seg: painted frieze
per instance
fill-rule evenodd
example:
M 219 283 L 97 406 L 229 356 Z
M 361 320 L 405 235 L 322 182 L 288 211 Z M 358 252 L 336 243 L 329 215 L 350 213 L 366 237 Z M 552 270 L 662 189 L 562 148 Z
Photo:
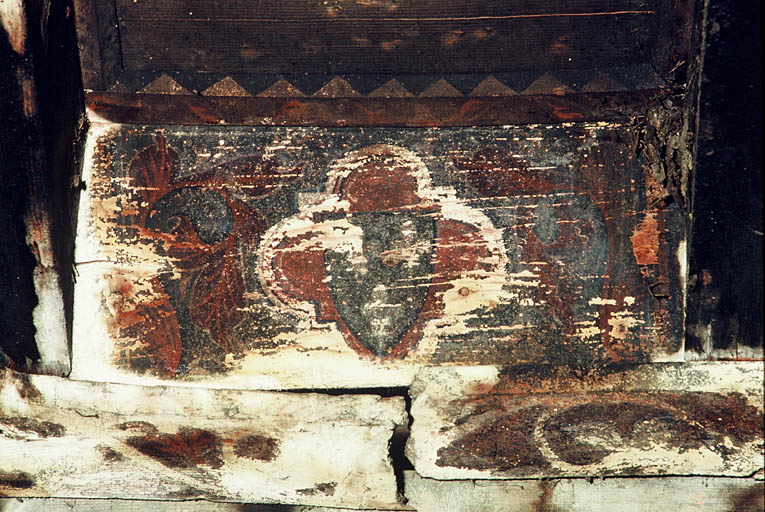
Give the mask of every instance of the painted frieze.
M 451 129 L 178 127 L 98 125 L 89 140 L 78 236 L 73 376 L 80 378 L 278 388 L 406 385 L 420 366 L 540 363 L 581 369 L 615 362 L 668 360 L 681 357 L 683 225 L 680 211 L 642 161 L 632 127 L 601 123 L 491 128 Z

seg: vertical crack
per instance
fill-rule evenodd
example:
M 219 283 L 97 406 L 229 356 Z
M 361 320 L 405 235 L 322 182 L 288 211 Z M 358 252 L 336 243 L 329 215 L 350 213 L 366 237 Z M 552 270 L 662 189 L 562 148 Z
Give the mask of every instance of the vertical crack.
M 404 399 L 407 416 L 407 422 L 403 425 L 397 425 L 394 429 L 388 445 L 388 455 L 396 480 L 397 495 L 401 504 L 406 504 L 404 473 L 409 470 L 413 470 L 414 466 L 405 455 L 405 449 L 410 433 L 410 427 L 413 421 L 411 410 L 412 401 L 409 392 L 409 387 L 401 387 L 346 388 L 304 388 L 284 390 L 278 390 L 278 392 L 291 393 L 318 393 L 333 396 L 362 395 L 376 395 L 384 398 L 395 397 L 400 397 Z
M 407 416 L 407 423 L 404 425 L 397 425 L 394 430 L 389 445 L 389 456 L 393 469 L 396 480 L 397 492 L 398 499 L 402 504 L 406 504 L 407 500 L 405 490 L 404 472 L 408 470 L 413 470 L 414 468 L 412 464 L 405 455 L 405 447 L 410 434 L 410 429 L 413 419 L 411 412 L 411 398 L 408 393 L 406 388 L 403 388 L 402 393 L 391 396 L 400 396 L 404 397 Z

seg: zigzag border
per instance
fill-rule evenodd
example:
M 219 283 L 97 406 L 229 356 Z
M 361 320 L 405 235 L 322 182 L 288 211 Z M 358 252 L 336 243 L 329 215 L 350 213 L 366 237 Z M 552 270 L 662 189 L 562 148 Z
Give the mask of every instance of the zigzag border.
M 169 72 L 124 72 L 107 92 L 145 94 L 196 95 L 211 97 L 316 98 L 430 98 L 491 97 L 550 94 L 562 96 L 579 92 L 615 92 L 661 88 L 667 85 L 648 65 L 597 70 L 566 70 L 540 73 L 535 72 L 452 75 L 253 75 L 242 74 L 233 75 Z

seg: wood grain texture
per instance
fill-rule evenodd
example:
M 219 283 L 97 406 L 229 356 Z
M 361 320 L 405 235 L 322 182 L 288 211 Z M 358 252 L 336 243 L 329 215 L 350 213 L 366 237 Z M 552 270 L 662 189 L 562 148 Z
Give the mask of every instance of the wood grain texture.
M 0 283 L 0 328 L 7 334 L 0 343 L 0 365 L 61 375 L 68 373 L 70 357 L 59 264 L 61 256 L 53 240 L 53 222 L 49 209 L 52 198 L 57 196 L 50 172 L 40 105 L 40 91 L 35 79 L 46 70 L 38 68 L 43 50 L 39 33 L 32 28 L 42 23 L 41 19 L 29 19 L 27 12 L 34 13 L 34 9 L 26 9 L 26 2 L 12 1 L 0 5 L 0 91 L 3 101 L 0 135 L 1 155 L 4 162 L 0 174 L 2 201 L 0 208 L 0 264 L 4 270 Z
M 175 383 L 280 388 L 407 385 L 420 365 L 545 363 L 579 369 L 621 361 L 665 360 L 681 357 L 682 293 L 677 251 L 683 236 L 679 211 L 654 201 L 664 193 L 632 151 L 630 126 L 602 123 L 486 129 L 441 130 L 280 128 L 176 128 L 103 126 L 92 134 L 78 238 L 74 377 L 85 379 Z
M 364 395 L 341 397 L 311 394 L 260 393 L 143 387 L 71 381 L 52 377 L 30 376 L 6 370 L 0 373 L 0 494 L 9 497 L 69 497 L 151 499 L 211 499 L 225 501 L 304 504 L 377 508 L 397 508 L 395 477 L 388 460 L 388 442 L 396 425 L 405 422 L 404 399 Z
M 412 428 L 406 454 L 420 475 L 441 479 L 582 476 L 694 475 L 749 476 L 763 467 L 762 407 L 763 363 L 711 364 L 644 365 L 632 368 L 616 367 L 584 376 L 568 375 L 533 367 L 523 369 L 482 367 L 426 370 L 412 386 Z
M 76 22 L 78 45 L 82 70 L 83 87 L 87 89 L 102 89 L 107 88 L 114 83 L 123 69 L 122 62 L 122 51 L 120 45 L 120 34 L 116 16 L 115 5 L 112 1 L 84 0 L 74 0 L 74 13 L 76 17 Z
M 762 134 L 761 61 L 760 32 L 755 20 L 760 17 L 761 5 L 754 3 L 734 9 L 724 2 L 710 2 L 707 20 L 699 111 L 698 145 L 694 186 L 694 245 L 690 248 L 689 313 L 688 345 L 690 358 L 763 359 L 763 272 L 762 224 L 763 216 L 762 177 Z M 741 70 L 741 74 L 733 74 L 732 69 Z
M 666 507 L 679 512 L 726 512 L 737 511 L 758 512 L 763 510 L 763 482 L 743 478 L 677 477 L 650 478 L 573 479 L 490 481 L 483 480 L 461 481 L 442 481 L 423 478 L 412 471 L 405 474 L 408 505 L 420 512 L 524 512 L 532 510 L 579 512 L 607 512 L 617 509 L 627 512 L 641 512 L 659 507 Z
M 333 1 L 322 4 L 303 2 L 286 4 L 273 1 L 252 4 L 236 1 L 217 2 L 214 7 L 207 2 L 188 0 L 161 1 L 143 0 L 138 2 L 116 0 L 125 67 L 132 69 L 155 69 L 221 71 L 252 69 L 267 73 L 364 73 L 419 72 L 438 69 L 453 72 L 490 72 L 514 69 L 605 67 L 632 61 L 649 62 L 653 57 L 658 33 L 664 35 L 671 24 L 672 8 L 661 2 L 641 0 L 563 2 L 489 3 L 475 1 L 451 3 Z

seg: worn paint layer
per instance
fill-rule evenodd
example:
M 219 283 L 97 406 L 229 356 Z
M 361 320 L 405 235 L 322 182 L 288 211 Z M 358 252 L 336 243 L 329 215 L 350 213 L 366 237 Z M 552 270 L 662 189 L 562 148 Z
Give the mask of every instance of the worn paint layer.
M 763 467 L 763 440 L 762 363 L 743 365 L 641 365 L 582 375 L 553 372 L 545 377 L 514 375 L 496 368 L 428 369 L 413 384 L 412 434 L 407 446 L 407 455 L 421 475 L 437 478 L 534 478 L 554 476 L 629 476 L 673 474 L 750 475 Z
M 663 359 L 679 352 L 682 319 L 679 271 L 673 255 L 683 236 L 679 211 L 651 204 L 653 189 L 640 160 L 626 143 L 633 135 L 628 127 L 604 123 L 488 129 L 319 129 L 112 127 L 90 140 L 88 194 L 82 205 L 76 258 L 79 273 L 74 375 L 83 378 L 158 378 L 286 387 L 405 384 L 422 364 L 502 364 L 539 363 L 576 367 L 617 362 Z M 651 224 L 649 250 L 643 241 L 646 224 Z M 309 370 L 295 377 L 292 363 Z

